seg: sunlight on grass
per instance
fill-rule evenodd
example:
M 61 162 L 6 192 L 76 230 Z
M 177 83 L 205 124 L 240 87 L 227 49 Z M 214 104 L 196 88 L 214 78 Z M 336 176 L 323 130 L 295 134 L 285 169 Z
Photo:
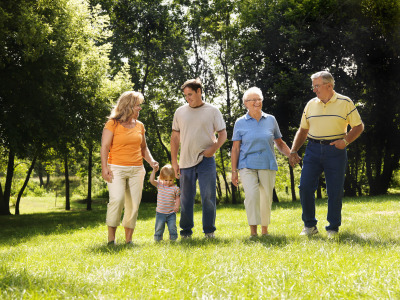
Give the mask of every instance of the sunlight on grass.
M 4 299 L 84 298 L 99 299 L 172 299 L 252 299 L 256 298 L 297 299 L 347 299 L 370 298 L 398 299 L 400 295 L 398 280 L 400 273 L 400 239 L 398 227 L 400 216 L 399 196 L 373 198 L 346 198 L 343 207 L 343 223 L 339 238 L 332 241 L 327 239 L 324 229 L 326 222 L 326 207 L 325 200 L 318 201 L 317 210 L 320 234 L 311 238 L 305 238 L 298 235 L 302 228 L 300 203 L 279 203 L 273 205 L 272 220 L 269 237 L 260 237 L 250 240 L 244 205 L 226 205 L 218 207 L 216 240 L 205 240 L 201 228 L 201 208 L 196 206 L 194 235 L 192 240 L 168 241 L 168 233 L 164 233 L 164 241 L 157 243 L 153 241 L 155 214 L 155 205 L 144 203 L 140 206 L 139 218 L 134 235 L 134 247 L 125 246 L 122 227 L 117 230 L 117 245 L 111 248 L 106 246 L 105 206 L 98 202 L 91 213 L 83 210 L 0 217 L 1 232 L 0 237 L 0 297 Z

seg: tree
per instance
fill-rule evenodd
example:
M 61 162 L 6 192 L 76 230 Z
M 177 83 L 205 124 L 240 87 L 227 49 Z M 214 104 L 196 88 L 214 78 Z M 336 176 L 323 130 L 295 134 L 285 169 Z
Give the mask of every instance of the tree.
M 99 16 L 99 9 L 90 11 L 87 3 L 80 1 L 30 1 L 4 1 L 0 10 L 4 17 L 0 32 L 1 38 L 0 93 L 0 103 L 5 109 L 0 120 L 0 137 L 8 153 L 9 160 L 5 188 L 2 198 L 0 214 L 9 214 L 9 201 L 14 159 L 16 155 L 23 157 L 27 155 L 27 149 L 45 150 L 46 147 L 54 147 L 65 161 L 65 170 L 68 170 L 68 155 L 72 147 L 78 147 L 80 139 L 83 139 L 89 124 L 95 123 L 93 118 L 104 118 L 104 98 L 96 97 L 103 78 L 109 76 L 108 57 L 110 45 L 106 43 L 96 44 L 106 36 L 104 29 L 108 22 L 104 16 Z M 66 206 L 68 210 L 68 175 L 66 175 L 67 197 Z
M 148 1 L 136 0 L 123 0 L 112 3 L 105 1 L 91 1 L 103 4 L 110 16 L 113 34 L 110 40 L 113 45 L 110 57 L 114 68 L 127 62 L 133 85 L 131 89 L 143 92 L 145 101 L 139 120 L 145 124 L 148 148 L 161 165 L 170 161 L 169 142 L 173 113 L 180 104 L 179 97 L 179 87 L 186 78 L 187 70 L 186 64 L 187 60 L 185 51 L 188 46 L 183 24 L 182 13 L 178 4 L 155 0 Z M 153 189 L 145 180 L 145 189 Z
M 39 4 L 34 1 L 2 1 L 0 5 L 1 22 L 0 29 L 0 106 L 5 108 L 0 111 L 0 139 L 8 154 L 8 166 L 4 192 L 1 200 L 0 214 L 10 214 L 9 207 L 11 183 L 13 177 L 14 159 L 16 155 L 25 156 L 29 145 L 39 148 L 46 138 L 46 130 L 53 127 L 50 108 L 54 108 L 51 96 L 59 87 L 57 72 L 61 67 L 62 57 L 57 49 L 57 38 L 52 34 L 53 26 L 56 18 L 54 12 L 47 9 L 45 0 Z M 58 5 L 64 7 L 64 0 L 52 4 L 54 8 Z

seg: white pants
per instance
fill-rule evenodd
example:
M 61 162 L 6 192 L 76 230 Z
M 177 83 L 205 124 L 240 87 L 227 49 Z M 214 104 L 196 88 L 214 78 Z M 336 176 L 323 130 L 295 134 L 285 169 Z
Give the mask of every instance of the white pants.
M 124 216 L 121 225 L 127 228 L 134 229 L 135 227 L 142 195 L 143 183 L 145 175 L 145 170 L 143 166 L 139 167 L 130 167 L 111 165 L 109 167 L 113 173 L 113 178 L 112 183 L 108 183 L 109 195 L 109 202 L 107 208 L 106 224 L 111 227 L 118 227 L 120 223 L 123 207 L 124 209 Z
M 245 200 L 244 202 L 246 210 L 248 222 L 249 225 L 257 225 L 268 226 L 270 223 L 273 190 L 275 183 L 276 171 L 263 169 L 249 169 L 245 168 L 238 171 L 242 182 L 245 194 Z

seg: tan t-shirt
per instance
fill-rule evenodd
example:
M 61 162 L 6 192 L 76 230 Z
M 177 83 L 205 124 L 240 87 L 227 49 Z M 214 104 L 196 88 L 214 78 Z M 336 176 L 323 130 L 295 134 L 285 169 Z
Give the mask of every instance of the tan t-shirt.
M 182 168 L 187 168 L 195 166 L 202 161 L 203 156 L 199 154 L 216 142 L 216 137 L 215 133 L 224 130 L 226 126 L 221 113 L 218 108 L 208 103 L 204 103 L 202 106 L 193 108 L 186 104 L 178 108 L 175 113 L 172 126 L 172 130 L 180 132 L 180 142 L 181 146 L 180 150 L 179 167 Z

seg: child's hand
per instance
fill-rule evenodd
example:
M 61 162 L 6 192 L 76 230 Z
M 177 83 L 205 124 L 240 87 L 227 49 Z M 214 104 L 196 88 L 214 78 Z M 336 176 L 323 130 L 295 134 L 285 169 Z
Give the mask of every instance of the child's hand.
M 179 205 L 175 205 L 174 210 L 172 210 L 176 213 L 179 212 L 179 207 L 180 209 Z
M 153 165 L 152 164 L 153 171 L 156 172 L 158 171 L 159 167 L 158 163 Z

